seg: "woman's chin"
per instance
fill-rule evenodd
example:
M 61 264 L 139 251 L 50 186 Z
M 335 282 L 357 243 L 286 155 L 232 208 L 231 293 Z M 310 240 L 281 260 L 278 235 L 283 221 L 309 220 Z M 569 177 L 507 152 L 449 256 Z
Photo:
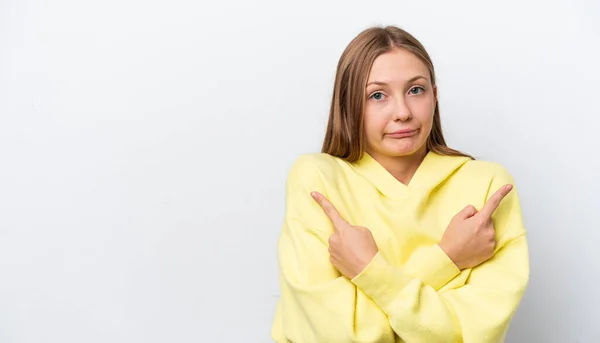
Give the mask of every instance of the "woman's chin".
M 389 146 L 384 149 L 385 153 L 390 156 L 399 157 L 403 157 L 412 155 L 418 152 L 419 152 L 421 146 L 420 146 L 416 144 L 394 144 L 393 146 Z

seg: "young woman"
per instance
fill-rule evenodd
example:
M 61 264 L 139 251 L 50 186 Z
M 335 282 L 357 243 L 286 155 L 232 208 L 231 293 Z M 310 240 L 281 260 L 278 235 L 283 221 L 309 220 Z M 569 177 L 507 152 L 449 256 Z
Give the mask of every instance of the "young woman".
M 369 28 L 353 39 L 341 56 L 338 66 L 326 135 L 321 153 L 301 155 L 291 168 L 288 178 L 285 220 L 278 245 L 281 295 L 271 333 L 276 342 L 310 343 L 365 342 L 483 343 L 503 341 L 511 319 L 521 300 L 529 279 L 528 249 L 519 200 L 511 175 L 498 163 L 478 161 L 447 146 L 442 133 L 434 69 L 429 56 L 422 45 L 408 33 L 396 27 Z

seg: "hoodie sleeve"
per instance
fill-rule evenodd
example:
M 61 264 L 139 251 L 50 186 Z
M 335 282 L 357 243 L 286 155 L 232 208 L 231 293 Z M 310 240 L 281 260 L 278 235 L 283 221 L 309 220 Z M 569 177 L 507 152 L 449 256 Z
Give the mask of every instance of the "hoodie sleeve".
M 392 328 L 406 342 L 451 342 L 482 343 L 503 342 L 511 319 L 519 305 L 529 280 L 529 260 L 528 247 L 516 186 L 503 201 L 492 217 L 496 230 L 498 243 L 495 254 L 491 259 L 472 269 L 470 277 L 465 285 L 457 289 L 440 292 L 407 274 L 403 269 L 391 266 L 379 252 L 362 273 L 352 280 L 355 285 L 373 299 L 389 317 Z M 500 167 L 491 184 L 490 190 L 495 190 L 507 183 L 514 184 L 514 180 L 504 168 Z
M 318 342 L 339 343 L 362 342 L 394 342 L 394 334 L 384 312 L 348 279 L 342 276 L 329 261 L 328 240 L 333 230 L 331 223 L 323 211 L 310 195 L 310 191 L 318 191 L 327 196 L 326 190 L 310 156 L 303 155 L 296 162 L 289 173 L 286 189 L 286 208 L 283 226 L 278 243 L 278 253 L 280 288 L 281 291 L 279 309 L 281 313 L 271 331 L 272 338 L 279 343 L 314 343 Z
M 408 260 L 404 263 L 402 268 L 408 277 L 419 279 L 426 285 L 437 291 L 461 273 L 461 271 L 441 248 L 438 244 L 429 246 L 424 246 L 418 249 L 411 254 Z
M 452 267 L 439 247 L 434 246 L 421 251 L 422 256 L 433 256 L 432 261 L 422 263 L 424 273 L 417 262 L 410 262 L 408 267 L 400 268 L 390 265 L 379 252 L 364 271 L 352 280 L 343 277 L 329 262 L 327 243 L 332 230 L 331 224 L 320 207 L 310 196 L 310 191 L 316 190 L 327 196 L 323 185 L 308 163 L 296 163 L 288 178 L 286 212 L 283 228 L 278 247 L 281 293 L 281 323 L 271 333 L 276 342 L 358 342 L 393 341 L 393 332 L 407 342 L 466 342 L 489 343 L 502 341 L 511 318 L 520 301 L 528 279 L 528 262 L 527 249 L 517 196 L 514 189 L 497 210 L 493 219 L 498 233 L 506 233 L 499 241 L 497 254 L 491 259 L 473 270 L 465 286 L 447 291 L 439 291 L 440 285 L 452 278 Z M 508 174 L 503 174 L 493 181 L 499 184 L 511 182 Z M 446 274 L 442 277 L 436 276 L 436 270 Z

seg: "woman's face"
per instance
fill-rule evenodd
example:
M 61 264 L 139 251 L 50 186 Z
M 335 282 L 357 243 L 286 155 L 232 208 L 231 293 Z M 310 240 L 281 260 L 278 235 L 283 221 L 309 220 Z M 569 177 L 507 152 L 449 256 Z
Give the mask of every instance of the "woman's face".
M 367 83 L 364 122 L 367 144 L 366 149 L 368 153 L 393 157 L 408 156 L 426 149 L 426 141 L 431 131 L 437 91 L 432 85 L 428 68 L 421 60 L 411 53 L 403 49 L 395 49 L 377 57 L 372 66 Z

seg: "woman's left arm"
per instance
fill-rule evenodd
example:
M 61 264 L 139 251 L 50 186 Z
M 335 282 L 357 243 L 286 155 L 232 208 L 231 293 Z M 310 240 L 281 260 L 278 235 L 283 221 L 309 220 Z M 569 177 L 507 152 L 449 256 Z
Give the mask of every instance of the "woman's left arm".
M 405 269 L 389 264 L 378 251 L 370 262 L 358 275 L 352 276 L 351 281 L 366 294 L 388 315 L 392 329 L 406 342 L 449 342 L 482 343 L 503 342 L 511 319 L 520 303 L 529 279 L 529 252 L 522 217 L 520 204 L 516 189 L 515 189 L 502 201 L 492 216 L 498 243 L 495 254 L 491 259 L 472 269 L 469 279 L 464 286 L 452 290 L 440 291 L 409 274 Z M 492 182 L 491 190 L 514 181 L 506 170 L 501 169 Z

